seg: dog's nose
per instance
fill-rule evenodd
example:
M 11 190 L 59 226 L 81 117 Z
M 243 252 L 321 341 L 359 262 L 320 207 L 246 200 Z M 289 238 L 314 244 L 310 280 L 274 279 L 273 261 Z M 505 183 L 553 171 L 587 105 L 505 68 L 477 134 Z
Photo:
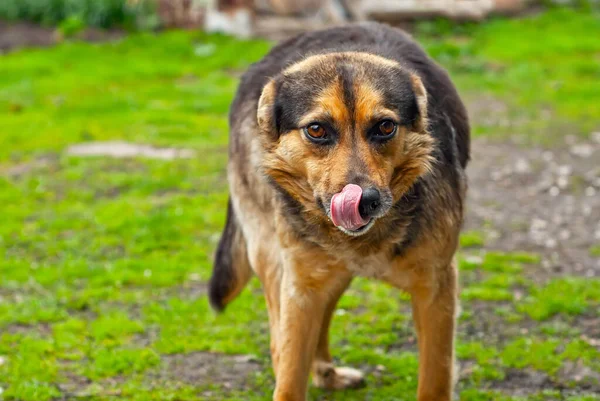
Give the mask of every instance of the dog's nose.
M 378 211 L 381 205 L 381 199 L 380 192 L 375 188 L 371 187 L 363 191 L 361 199 L 359 203 L 359 211 L 361 216 L 366 219 L 374 216 Z

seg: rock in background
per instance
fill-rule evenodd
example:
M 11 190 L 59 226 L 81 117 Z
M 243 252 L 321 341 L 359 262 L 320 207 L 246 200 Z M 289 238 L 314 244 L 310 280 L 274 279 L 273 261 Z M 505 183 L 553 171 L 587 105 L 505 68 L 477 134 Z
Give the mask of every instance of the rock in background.
M 491 14 L 508 14 L 522 12 L 531 1 L 520 0 L 351 0 L 218 0 L 202 2 L 206 4 L 206 16 L 203 27 L 210 32 L 222 32 L 244 37 L 252 35 L 280 39 L 296 33 L 345 23 L 350 21 L 373 20 L 396 24 L 416 19 L 438 17 L 444 17 L 459 20 L 480 20 Z

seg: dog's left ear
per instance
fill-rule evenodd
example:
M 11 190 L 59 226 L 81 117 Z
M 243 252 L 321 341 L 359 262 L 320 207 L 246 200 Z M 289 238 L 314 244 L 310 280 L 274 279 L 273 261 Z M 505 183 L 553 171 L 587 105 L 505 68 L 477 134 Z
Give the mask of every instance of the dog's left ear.
M 414 127 L 417 132 L 426 133 L 428 124 L 427 117 L 427 92 L 424 86 L 420 77 L 413 73 L 411 73 L 411 81 L 412 87 L 414 92 L 418 110 L 418 115 L 414 123 Z
M 275 118 L 275 111 L 276 89 L 275 81 L 272 78 L 264 87 L 258 103 L 257 114 L 257 120 L 259 129 L 261 134 L 273 140 L 277 138 L 277 130 Z

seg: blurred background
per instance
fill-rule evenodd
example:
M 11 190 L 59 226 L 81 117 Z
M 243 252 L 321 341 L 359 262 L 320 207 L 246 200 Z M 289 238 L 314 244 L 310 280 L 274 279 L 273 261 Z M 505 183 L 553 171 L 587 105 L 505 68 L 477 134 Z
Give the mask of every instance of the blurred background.
M 270 366 L 267 313 L 257 280 L 219 317 L 209 309 L 205 291 L 226 208 L 227 112 L 241 74 L 280 40 L 302 31 L 364 20 L 376 20 L 407 29 L 450 73 L 468 107 L 473 129 L 473 162 L 469 165 L 470 193 L 460 253 L 462 314 L 458 326 L 457 349 L 460 399 L 473 401 L 600 400 L 600 373 L 600 18 L 597 1 L 439 0 L 335 1 L 57 0 L 0 0 L 0 399 L 25 401 L 78 400 L 270 400 L 274 381 Z M 381 284 L 357 279 L 340 303 L 332 329 L 332 351 L 340 363 L 364 369 L 368 373 L 366 389 L 334 394 L 311 389 L 311 400 L 414 400 L 417 376 L 416 344 L 407 297 Z

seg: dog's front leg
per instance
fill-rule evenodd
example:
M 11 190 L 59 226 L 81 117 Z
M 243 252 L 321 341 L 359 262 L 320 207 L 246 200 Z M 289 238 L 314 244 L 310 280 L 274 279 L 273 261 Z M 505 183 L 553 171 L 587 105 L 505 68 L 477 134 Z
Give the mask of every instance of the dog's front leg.
M 274 395 L 274 401 L 305 401 L 309 374 L 314 356 L 325 311 L 336 283 L 336 276 L 334 268 L 318 266 L 314 259 L 303 261 L 290 259 L 284 266 L 280 299 L 280 314 L 278 342 L 278 363 L 276 375 L 276 387 Z
M 450 401 L 452 396 L 454 361 L 454 335 L 455 315 L 457 307 L 457 273 L 454 264 L 434 275 L 436 279 L 424 287 L 415 288 L 411 291 L 414 319 L 418 337 L 419 355 L 419 366 L 418 401 Z

